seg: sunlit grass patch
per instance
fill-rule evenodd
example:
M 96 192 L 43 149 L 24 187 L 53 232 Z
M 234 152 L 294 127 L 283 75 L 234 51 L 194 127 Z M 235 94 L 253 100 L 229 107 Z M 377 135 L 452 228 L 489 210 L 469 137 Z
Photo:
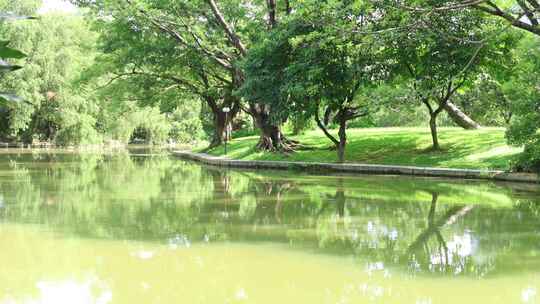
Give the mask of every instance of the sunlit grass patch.
M 509 155 L 513 155 L 519 153 L 523 149 L 519 148 L 506 146 L 500 146 L 490 149 L 490 150 L 470 155 L 465 158 L 468 160 L 475 161 L 495 157 L 499 157 Z
M 421 166 L 430 167 L 493 169 L 508 169 L 510 161 L 522 149 L 508 146 L 505 139 L 505 130 L 501 128 L 485 128 L 478 130 L 465 130 L 458 128 L 440 128 L 439 135 L 442 151 L 430 151 L 431 139 L 429 129 L 425 128 L 373 128 L 371 129 L 354 129 L 348 130 L 348 143 L 346 155 L 347 162 L 354 163 Z M 259 137 L 255 136 L 234 139 L 228 143 L 228 157 L 237 159 L 254 160 L 280 160 L 314 162 L 337 162 L 336 152 L 330 149 L 332 143 L 319 131 L 315 130 L 293 138 L 314 149 L 302 150 L 291 154 L 269 153 L 261 152 L 254 149 Z M 221 146 L 206 152 L 214 155 L 224 155 L 224 147 Z

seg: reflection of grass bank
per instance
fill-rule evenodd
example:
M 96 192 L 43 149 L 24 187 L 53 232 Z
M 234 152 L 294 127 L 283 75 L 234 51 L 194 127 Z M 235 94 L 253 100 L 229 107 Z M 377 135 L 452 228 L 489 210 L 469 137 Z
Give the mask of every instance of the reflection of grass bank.
M 537 253 L 529 245 L 537 243 L 538 235 L 531 230 L 538 221 L 538 187 L 529 185 L 441 179 L 376 176 L 307 175 L 284 171 L 239 170 L 209 167 L 164 156 L 152 157 L 125 154 L 111 155 L 83 154 L 39 155 L 20 154 L 8 157 L 0 155 L 0 193 L 4 203 L 0 210 L 0 221 L 6 224 L 38 224 L 37 228 L 82 241 L 102 242 L 98 239 L 141 241 L 168 248 L 196 248 L 199 244 L 212 245 L 220 243 L 230 246 L 240 243 L 266 243 L 283 244 L 302 251 L 346 255 L 405 269 L 410 263 L 407 253 L 413 244 L 425 244 L 433 249 L 441 248 L 430 227 L 430 218 L 449 245 L 473 231 L 476 239 L 481 239 L 482 256 L 489 255 L 491 264 L 477 263 L 470 256 L 458 261 L 468 267 L 462 271 L 464 275 L 492 274 L 500 269 L 488 268 L 495 264 L 508 272 L 524 272 L 536 266 L 536 260 L 513 262 L 525 252 Z M 1 164 L 11 157 L 17 161 L 17 169 L 5 167 L 4 172 L 16 171 L 17 178 L 2 176 Z M 430 251 L 422 256 L 426 259 L 437 252 Z M 447 268 L 451 270 L 461 266 L 454 263 Z M 430 274 L 423 268 L 414 272 Z
M 398 165 L 406 165 L 455 168 L 507 169 L 513 156 L 520 152 L 520 149 L 507 146 L 504 136 L 504 129 L 498 128 L 485 128 L 480 130 L 468 131 L 456 128 L 440 128 L 440 140 L 443 151 L 435 152 L 427 151 L 431 144 L 429 129 L 411 128 L 378 128 L 376 129 L 352 129 L 348 131 L 349 141 L 346 153 L 347 162 Z M 320 131 L 311 131 L 304 135 L 295 137 L 304 144 L 314 148 L 314 150 L 301 151 L 288 155 L 258 152 L 254 148 L 258 138 L 255 136 L 235 139 L 228 144 L 228 156 L 236 159 L 259 160 L 279 160 L 317 162 L 335 162 L 337 158 L 335 151 L 328 149 L 330 143 Z M 222 155 L 224 151 L 222 146 L 206 152 L 213 155 Z
M 271 173 L 265 172 L 263 175 L 254 171 L 242 173 L 253 180 L 265 181 L 286 182 L 294 183 L 296 189 L 300 189 L 304 193 L 308 194 L 311 201 L 321 202 L 328 200 L 333 201 L 338 188 L 344 189 L 347 198 L 359 200 L 365 202 L 413 203 L 429 204 L 436 194 L 438 203 L 448 205 L 479 205 L 488 206 L 493 208 L 512 207 L 518 193 L 536 195 L 538 190 L 537 186 L 527 187 L 529 185 L 509 183 L 497 183 L 485 181 L 464 180 L 416 177 L 390 176 L 377 176 L 369 175 L 365 176 L 343 175 L 336 174 L 327 176 L 313 175 L 292 175 L 288 172 L 276 171 Z

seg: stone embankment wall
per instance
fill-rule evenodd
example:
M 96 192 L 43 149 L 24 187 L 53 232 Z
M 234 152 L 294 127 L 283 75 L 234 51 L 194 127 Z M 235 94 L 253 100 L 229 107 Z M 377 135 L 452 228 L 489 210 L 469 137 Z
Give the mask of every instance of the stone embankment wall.
M 539 183 L 540 179 L 537 174 L 519 173 L 511 173 L 502 171 L 440 168 L 419 167 L 407 166 L 398 166 L 344 163 L 346 164 L 328 163 L 295 162 L 281 161 L 264 161 L 236 160 L 223 157 L 218 157 L 200 153 L 195 153 L 187 151 L 173 151 L 172 154 L 182 158 L 196 161 L 210 165 L 217 166 L 239 168 L 264 169 L 283 170 L 299 170 L 309 172 L 338 172 L 364 174 L 399 175 L 452 178 L 471 179 L 479 179 L 518 182 Z

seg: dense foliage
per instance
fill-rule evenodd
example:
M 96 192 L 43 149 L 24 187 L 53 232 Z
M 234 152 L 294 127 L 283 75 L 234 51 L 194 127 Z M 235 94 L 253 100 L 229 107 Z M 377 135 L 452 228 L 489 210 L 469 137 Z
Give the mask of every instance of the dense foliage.
M 1 136 L 20 138 L 30 142 L 34 140 L 52 140 L 57 136 L 59 131 L 63 130 L 62 138 L 69 141 L 73 140 L 77 143 L 95 142 L 99 139 L 93 127 L 95 123 L 91 115 L 95 105 L 81 92 L 68 84 L 78 77 L 81 71 L 92 63 L 95 39 L 96 35 L 89 30 L 81 18 L 74 17 L 50 15 L 31 22 L 15 22 L 2 29 L 2 35 L 8 37 L 16 47 L 28 54 L 24 61 L 24 68 L 17 72 L 11 74 L 3 79 L 2 86 L 14 91 L 26 101 L 10 107 L 8 111 L 2 113 L 2 122 L 4 126 Z M 85 138 L 69 138 L 76 132 L 85 132 Z
M 332 149 L 337 150 L 340 161 L 346 161 L 347 129 L 354 128 L 401 126 L 430 126 L 434 149 L 444 154 L 446 146 L 437 133 L 437 125 L 457 125 L 467 129 L 489 126 L 508 127 L 507 137 L 510 144 L 524 147 L 524 152 L 515 164 L 518 170 L 540 169 L 539 108 L 539 43 L 538 13 L 533 1 L 479 1 L 415 0 L 404 3 L 395 0 L 257 1 L 225 0 L 72 0 L 79 8 L 76 14 L 42 13 L 40 0 L 1 0 L 0 7 L 5 20 L 0 21 L 1 93 L 3 102 L 0 106 L 0 137 L 1 141 L 48 142 L 65 145 L 142 142 L 157 144 L 168 142 L 190 143 L 207 140 L 211 146 L 218 146 L 233 136 L 259 134 L 257 149 L 291 154 L 299 149 L 312 148 L 289 138 L 287 133 L 298 134 L 317 127 L 325 134 Z M 38 16 L 37 20 L 24 20 L 16 16 Z
M 533 37 L 529 37 L 529 39 L 524 39 L 516 52 L 518 57 L 519 63 L 518 72 L 512 75 L 510 79 L 504 84 L 504 90 L 512 97 L 511 109 L 513 116 L 510 126 L 507 133 L 509 141 L 512 144 L 525 147 L 524 152 L 518 161 L 517 165 L 519 169 L 540 171 L 540 134 L 538 133 L 540 126 L 540 39 Z

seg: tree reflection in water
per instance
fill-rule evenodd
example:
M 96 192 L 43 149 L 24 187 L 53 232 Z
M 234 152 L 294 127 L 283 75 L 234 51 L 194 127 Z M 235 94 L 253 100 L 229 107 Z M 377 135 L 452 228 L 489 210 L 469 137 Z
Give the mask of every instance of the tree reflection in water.
M 539 192 L 537 188 L 502 184 L 388 177 L 308 176 L 284 172 L 236 171 L 205 167 L 160 155 L 146 157 L 118 154 L 38 154 L 0 155 L 0 216 L 5 222 L 42 224 L 58 232 L 91 238 L 163 241 L 178 246 L 200 242 L 276 242 L 302 249 L 308 248 L 327 253 L 354 256 L 364 263 L 369 271 L 386 271 L 390 268 L 407 269 L 415 273 L 482 276 L 499 272 L 509 272 L 527 268 L 540 269 L 540 262 L 534 256 L 540 252 L 539 220 Z M 511 233 L 516 233 L 511 239 L 505 236 Z
M 461 273 L 465 268 L 464 259 L 468 258 L 472 255 L 471 248 L 472 237 L 468 232 L 461 237 L 454 235 L 453 246 L 449 247 L 440 230 L 445 227 L 453 224 L 472 210 L 475 206 L 456 206 L 451 208 L 439 218 L 436 221 L 435 216 L 439 194 L 435 192 L 431 193 L 432 198 L 427 221 L 427 227 L 414 241 L 409 247 L 406 254 L 406 258 L 412 267 L 421 269 L 421 265 L 427 265 L 430 271 Z M 433 237 L 436 241 L 435 246 L 431 246 L 430 241 Z

